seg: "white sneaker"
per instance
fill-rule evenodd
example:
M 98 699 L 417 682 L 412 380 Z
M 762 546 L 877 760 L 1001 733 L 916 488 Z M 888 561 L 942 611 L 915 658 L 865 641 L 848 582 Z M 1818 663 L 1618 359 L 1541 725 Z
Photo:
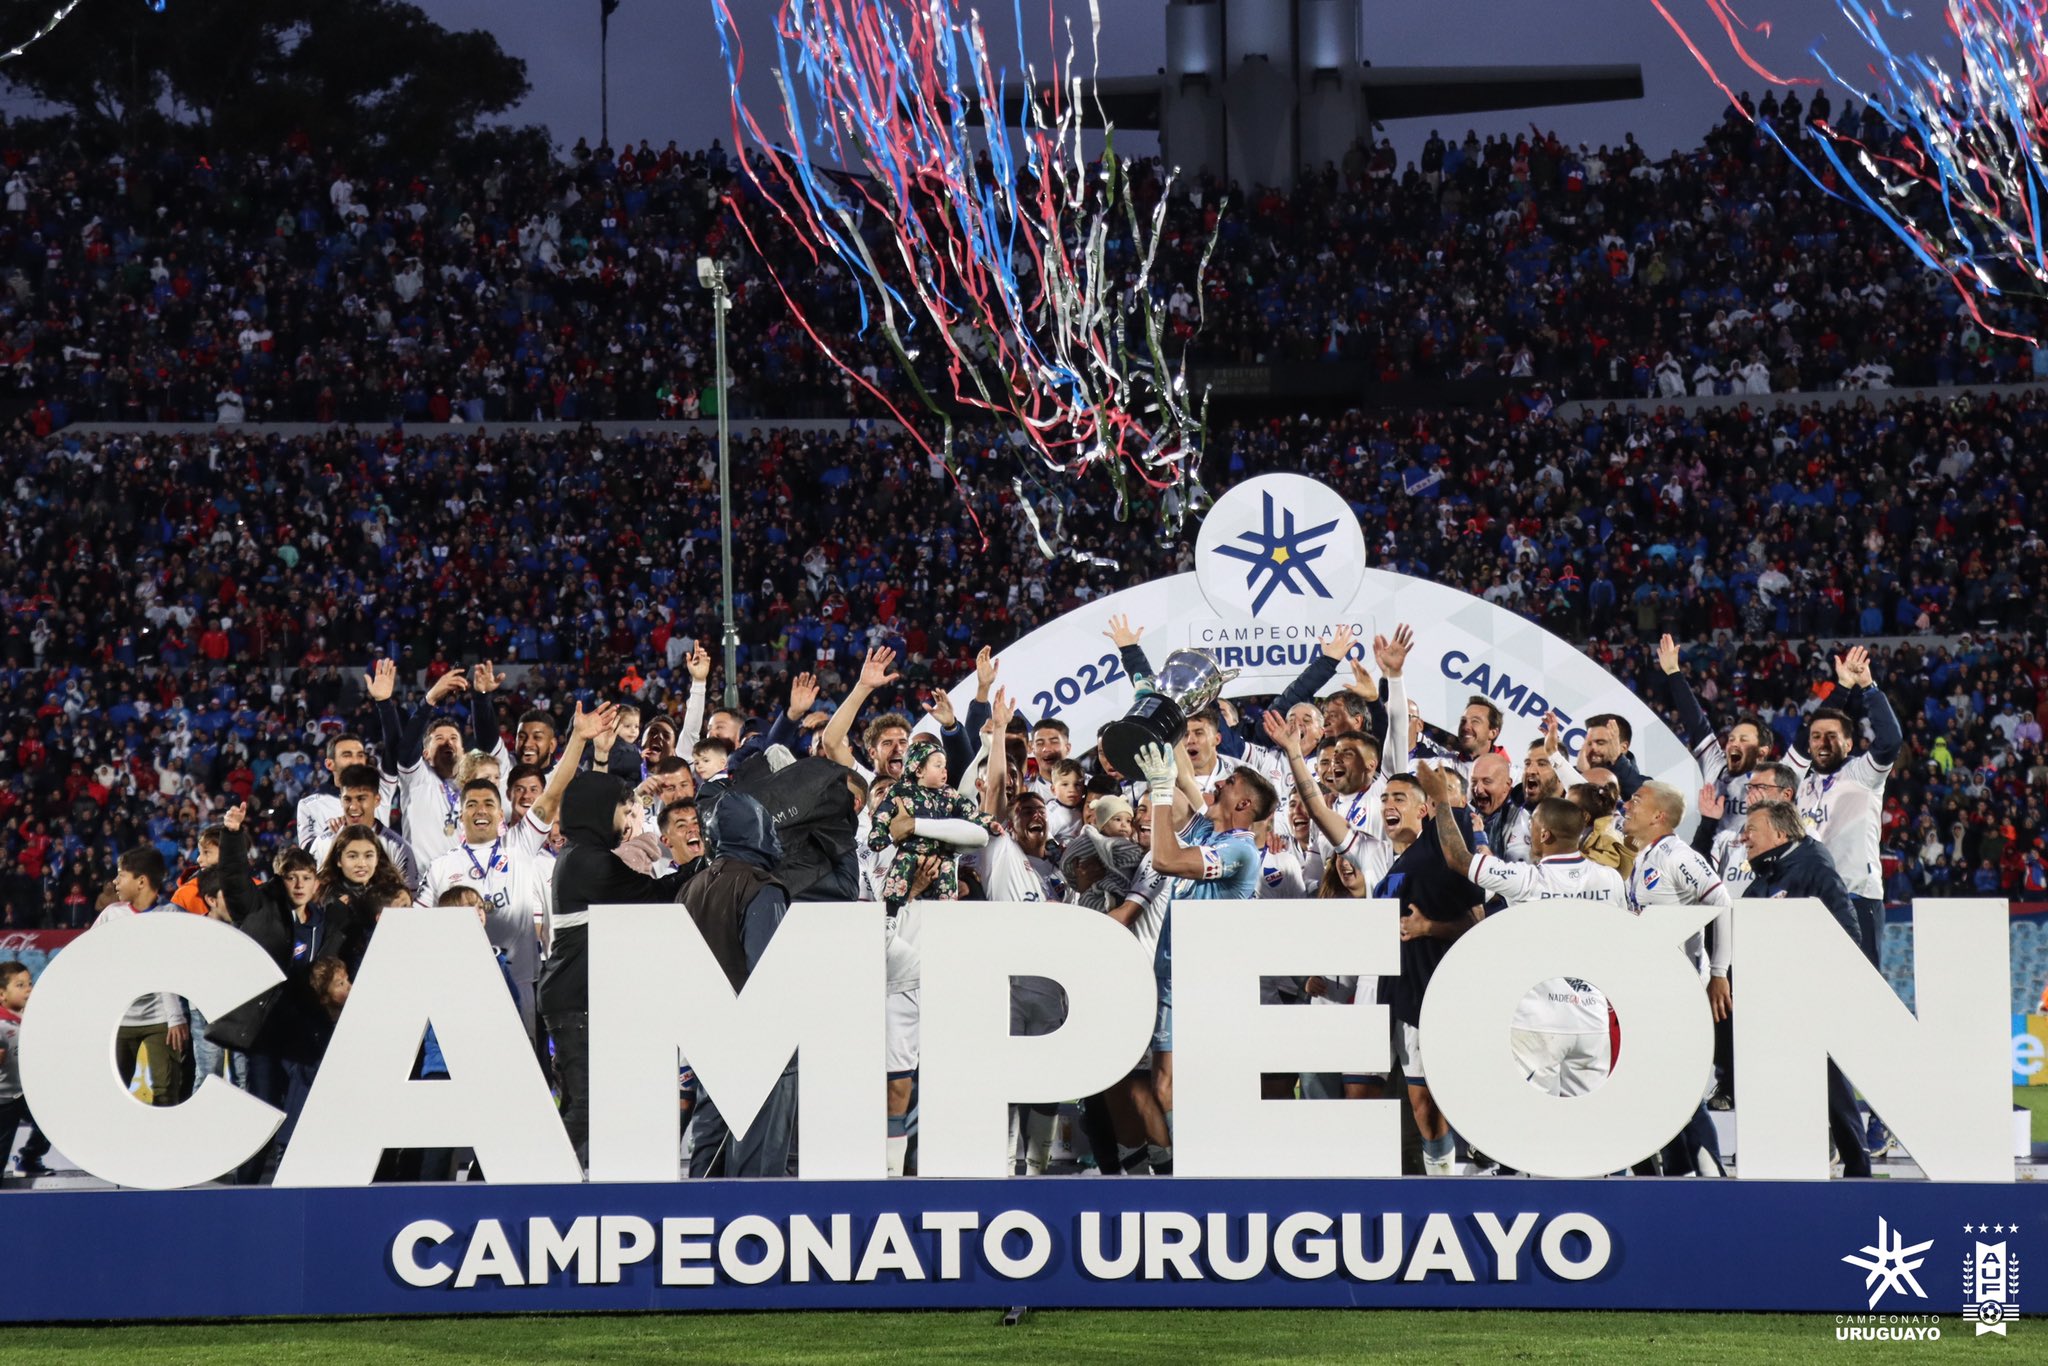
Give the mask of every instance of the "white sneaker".
M 1441 1159 L 1436 1159 L 1424 1153 L 1423 1162 L 1426 1175 L 1443 1176 L 1455 1175 L 1457 1164 L 1454 1156 Z

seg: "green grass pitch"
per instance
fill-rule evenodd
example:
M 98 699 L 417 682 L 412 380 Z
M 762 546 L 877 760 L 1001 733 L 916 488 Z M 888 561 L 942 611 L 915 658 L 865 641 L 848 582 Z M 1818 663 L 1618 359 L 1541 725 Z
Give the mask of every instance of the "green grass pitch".
M 1972 1340 L 1971 1324 L 1944 1318 L 1943 1340 L 1929 1343 L 1839 1343 L 1829 1315 L 1411 1311 L 1044 1311 L 1006 1329 L 995 1312 L 584 1316 L 6 1329 L 6 1359 L 38 1366 L 81 1366 L 131 1362 L 159 1366 L 357 1366 L 361 1363 L 583 1363 L 608 1364 L 673 1360 L 782 1366 L 842 1366 L 846 1363 L 1167 1363 L 1176 1366 L 1263 1362 L 1510 1362 L 1589 1366 L 1657 1361 L 1710 1362 L 1715 1366 L 1828 1360 L 1906 1362 L 1967 1355 L 1988 1362 L 2041 1360 L 2043 1323 L 2022 1317 L 2008 1336 Z

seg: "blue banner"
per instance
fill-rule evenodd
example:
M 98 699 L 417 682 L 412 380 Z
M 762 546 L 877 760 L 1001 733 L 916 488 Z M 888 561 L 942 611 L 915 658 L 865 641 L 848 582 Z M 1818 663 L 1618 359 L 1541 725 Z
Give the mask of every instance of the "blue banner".
M 1848 1315 L 2024 1315 L 2030 1291 L 2020 1278 L 2048 1237 L 2048 1190 L 2034 1184 L 1952 1185 L 1886 1180 L 1813 1184 L 1687 1179 L 1574 1182 L 1475 1178 L 1349 1182 L 1051 1178 L 1004 1181 L 740 1182 L 524 1187 L 476 1183 L 313 1190 L 229 1189 L 171 1192 L 27 1192 L 6 1197 L 11 1245 L 23 1250 L 0 1281 L 0 1321 L 35 1321 L 582 1311 L 1032 1307 L 1402 1307 L 1824 1311 Z

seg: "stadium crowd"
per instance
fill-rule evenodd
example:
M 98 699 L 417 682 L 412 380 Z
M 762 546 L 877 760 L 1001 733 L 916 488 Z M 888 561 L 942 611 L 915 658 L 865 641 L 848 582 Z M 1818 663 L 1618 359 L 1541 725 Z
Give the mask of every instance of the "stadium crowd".
M 714 447 L 700 436 L 480 431 L 454 438 L 346 430 L 293 439 L 251 430 L 205 436 L 11 437 L 4 448 L 11 515 L 0 565 L 0 678 L 10 717 L 0 736 L 0 925 L 83 924 L 119 850 L 144 839 L 189 862 L 194 833 L 231 794 L 282 811 L 319 780 L 318 749 L 333 732 L 368 729 L 361 661 L 385 654 L 416 678 L 488 659 L 509 669 L 518 708 L 624 691 L 665 707 L 688 690 L 681 663 L 692 643 L 719 637 Z M 1545 623 L 1658 701 L 1646 649 L 1663 632 L 1696 643 L 1705 689 L 1788 727 L 1812 700 L 1806 674 L 1831 640 L 1906 637 L 1878 649 L 1908 719 L 1907 751 L 1888 817 L 1894 892 L 1962 887 L 2041 893 L 2044 690 L 2034 642 L 2048 636 L 2045 546 L 2029 515 L 2041 397 L 1591 416 L 1572 422 L 1459 412 L 1238 426 L 1215 433 L 1206 467 L 1216 487 L 1268 469 L 1310 470 L 1358 506 L 1377 564 L 1454 585 Z M 917 686 L 964 677 L 980 643 L 1007 641 L 1097 595 L 1182 567 L 1181 548 L 1114 519 L 1088 484 L 1039 516 L 1119 565 L 1042 558 L 1017 507 L 1001 445 L 963 440 L 962 498 L 901 434 L 885 427 L 827 432 L 771 428 L 737 433 L 736 601 L 748 713 L 766 714 L 779 679 L 806 670 L 843 690 L 863 649 L 889 643 Z
M 262 157 L 165 150 L 90 154 L 74 141 L 19 132 L 1 148 L 6 210 L 0 226 L 0 348 L 39 433 L 77 420 L 378 421 L 655 419 L 714 413 L 709 293 L 697 283 L 698 256 L 722 259 L 734 288 L 732 412 L 795 417 L 882 411 L 832 366 L 786 307 L 779 288 L 883 391 L 908 397 L 898 360 L 864 327 L 853 281 L 828 261 L 818 266 L 724 148 L 576 147 L 569 157 L 403 168 L 361 166 L 292 138 Z M 1167 188 L 1156 160 L 1138 165 L 1132 190 L 1142 212 L 1171 194 L 1154 275 L 1155 301 L 1198 362 L 1349 361 L 1389 383 L 1499 377 L 1545 387 L 1551 398 L 1769 392 L 2030 379 L 2035 318 L 2017 301 L 1979 320 L 1932 283 L 1874 220 L 1816 187 L 1769 136 L 1733 117 L 1692 147 L 1655 160 L 1630 137 L 1617 147 L 1566 147 L 1552 134 L 1433 137 L 1398 175 L 1391 146 L 1363 147 L 1285 193 L 1193 178 Z M 1762 111 L 1798 146 L 1808 126 L 1794 99 Z M 1838 126 L 1875 140 L 1878 121 L 1845 109 Z M 1116 233 L 1108 252 L 1135 270 L 1136 244 Z
M 74 146 L 8 150 L 0 318 L 28 413 L 0 443 L 9 518 L 0 538 L 0 925 L 85 927 L 168 906 L 237 923 L 287 970 L 284 993 L 213 1022 L 170 995 L 136 1002 L 118 1053 L 166 1105 L 218 1072 L 296 1115 L 383 909 L 418 902 L 476 905 L 580 1149 L 586 1117 L 585 908 L 605 901 L 680 900 L 740 984 L 792 898 L 875 900 L 891 925 L 891 1163 L 912 1166 L 917 904 L 953 895 L 1081 900 L 1155 944 L 1166 990 L 1172 896 L 1370 895 L 1398 870 L 1419 889 L 1397 977 L 1272 981 L 1273 1000 L 1338 1003 L 1377 989 L 1395 1011 L 1397 1077 L 1275 1077 L 1276 1095 L 1407 1094 L 1423 1171 L 1449 1171 L 1452 1138 L 1425 1085 L 1418 1008 L 1433 963 L 1482 912 L 1548 887 L 1627 902 L 1724 899 L 1747 882 L 1820 895 L 1873 960 L 1883 899 L 1957 889 L 2046 897 L 2048 555 L 2030 508 L 2043 396 L 1789 405 L 1775 391 L 2031 377 L 2031 353 L 1955 314 L 1866 220 L 1818 193 L 1747 125 L 1727 123 L 1693 151 L 1654 163 L 1632 142 L 1594 154 L 1539 137 L 1431 144 L 1403 175 L 1380 149 L 1223 212 L 1217 184 L 1177 190 L 1166 250 L 1189 271 L 1217 227 L 1197 354 L 1219 361 L 1363 360 L 1384 378 L 1507 376 L 1520 392 L 1502 408 L 1242 422 L 1212 431 L 1200 476 L 1213 489 L 1270 469 L 1315 473 L 1352 501 L 1375 564 L 1468 590 L 1577 642 L 1698 746 L 1710 781 L 1696 842 L 1677 837 L 1686 798 L 1634 771 L 1625 722 L 1595 716 L 1585 751 L 1501 754 L 1489 701 L 1408 728 L 1399 675 L 1414 635 L 1331 643 L 1286 695 L 1197 717 L 1184 744 L 1118 771 L 1089 737 L 1018 714 L 1000 690 L 1000 649 L 1047 619 L 1186 565 L 1187 550 L 1087 477 L 1034 502 L 1063 547 L 1041 551 L 999 435 L 965 432 L 951 474 L 890 425 L 740 427 L 734 469 L 741 705 L 713 709 L 719 566 L 714 447 L 701 435 L 494 430 L 506 418 L 687 417 L 710 411 L 699 253 L 731 266 L 737 412 L 863 412 L 787 311 L 720 201 L 740 186 L 723 151 L 577 151 L 568 164 L 371 175 L 291 144 L 271 158 L 87 157 Z M 1171 1171 L 1171 992 L 1149 1057 L 1085 1112 L 1089 1158 L 1103 1171 Z M 1599 994 L 1562 979 L 1533 993 L 1515 1043 L 1545 1085 L 1568 1094 L 1596 1085 L 1613 1047 Z M 695 1174 L 780 1175 L 793 1161 L 793 1072 L 741 1143 L 692 1087 Z M 1751 395 L 1735 409 L 1554 413 L 1559 395 L 1670 397 L 1693 391 Z M 828 269 L 797 288 L 815 326 L 854 337 L 851 286 Z M 211 435 L 79 435 L 84 418 L 219 419 Z M 1831 1118 L 1845 1171 L 1868 1171 L 1853 1096 L 1831 1075 Z M 1705 1108 L 1655 1168 L 1718 1170 Z M 1724 934 L 1698 944 L 1703 993 L 1720 1019 L 1732 1008 Z M 1058 989 L 1027 980 L 1012 1001 L 1016 1029 L 1053 1028 Z M 1051 1114 L 1017 1114 L 1018 1162 L 1045 1169 Z M 1134 679 L 1150 674 L 1140 623 L 1108 622 Z M 461 1153 L 395 1156 L 389 1176 L 448 1176 Z M 756 211 L 769 263 L 788 280 L 800 249 Z M 0 963 L 0 1050 L 29 987 Z M 973 674 L 977 705 L 956 719 L 935 687 Z M 364 424 L 287 437 L 255 423 L 289 418 Z M 384 425 L 392 417 L 472 424 L 434 437 Z M 20 1102 L 0 1058 L 0 1134 Z M 847 343 L 887 389 L 891 360 Z M 445 1069 L 430 1034 L 418 1073 Z M 1191 326 L 1185 288 L 1161 303 Z

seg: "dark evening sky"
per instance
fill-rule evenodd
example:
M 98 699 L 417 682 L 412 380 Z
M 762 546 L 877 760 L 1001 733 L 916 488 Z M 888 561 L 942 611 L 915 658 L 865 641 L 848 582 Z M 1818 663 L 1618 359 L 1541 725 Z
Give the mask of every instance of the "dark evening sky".
M 1724 101 L 1649 0 L 1432 0 L 1425 5 L 1366 0 L 1365 54 L 1377 64 L 1640 62 L 1648 96 L 1639 102 L 1484 116 L 1479 130 L 1525 127 L 1531 119 L 1571 141 L 1614 141 L 1630 130 L 1655 154 L 1695 143 Z M 611 25 L 611 105 L 613 137 L 698 144 L 729 133 L 725 79 L 708 0 L 624 0 Z M 426 10 L 449 27 L 489 27 L 508 50 L 526 60 L 534 92 L 515 117 L 548 125 L 565 147 L 583 134 L 595 141 L 598 125 L 598 0 L 420 0 Z M 1738 11 L 1747 22 L 1772 21 L 1773 35 L 1749 35 L 1752 55 L 1783 76 L 1820 74 L 1808 50 L 1819 39 L 1844 75 L 1862 76 L 1868 50 L 1848 31 L 1832 0 L 1743 0 Z M 1164 61 L 1163 5 L 1152 0 L 1100 0 L 1105 75 L 1155 71 Z M 1704 0 L 1664 0 L 1733 86 L 1761 96 L 1766 84 L 1740 64 Z M 728 0 L 746 27 L 752 75 L 768 72 L 775 0 Z M 1910 38 L 1941 53 L 1937 0 L 1928 0 L 1927 15 L 1891 30 L 1895 47 Z M 1010 30 L 1009 5 L 993 0 L 981 7 L 993 41 Z M 1412 156 L 1428 129 L 1394 124 L 1388 130 L 1404 157 Z M 767 109 L 775 101 L 773 82 L 749 80 L 747 97 Z M 1085 48 L 1087 3 L 1059 0 L 1060 12 L 1078 17 L 1077 34 Z M 1021 0 L 1027 23 L 1042 35 L 1045 0 Z

